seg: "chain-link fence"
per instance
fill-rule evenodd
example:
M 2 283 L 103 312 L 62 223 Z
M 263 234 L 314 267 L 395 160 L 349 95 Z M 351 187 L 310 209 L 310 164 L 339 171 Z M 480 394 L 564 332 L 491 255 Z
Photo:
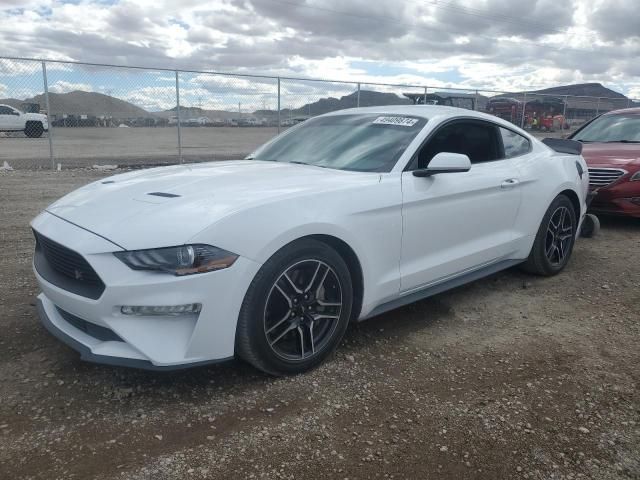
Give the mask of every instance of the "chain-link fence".
M 393 105 L 446 105 L 490 113 L 540 135 L 565 135 L 603 112 L 640 105 L 618 93 L 618 97 L 577 96 L 539 92 L 505 92 L 477 89 L 444 88 L 420 85 L 402 85 L 230 74 L 196 71 L 183 71 L 0 57 L 0 167 L 6 162 L 11 168 L 58 168 L 115 165 L 137 166 L 238 158 L 244 157 L 258 146 L 287 128 L 314 116 L 345 108 Z

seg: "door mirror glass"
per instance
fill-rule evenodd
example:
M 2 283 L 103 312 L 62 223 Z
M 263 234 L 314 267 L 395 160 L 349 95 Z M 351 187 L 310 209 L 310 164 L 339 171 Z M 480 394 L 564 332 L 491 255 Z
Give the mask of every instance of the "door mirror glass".
M 443 173 L 468 172 L 471 168 L 471 163 L 469 158 L 467 155 L 448 152 L 440 152 L 433 157 L 426 168 L 413 171 L 413 175 L 419 177 L 425 177 Z

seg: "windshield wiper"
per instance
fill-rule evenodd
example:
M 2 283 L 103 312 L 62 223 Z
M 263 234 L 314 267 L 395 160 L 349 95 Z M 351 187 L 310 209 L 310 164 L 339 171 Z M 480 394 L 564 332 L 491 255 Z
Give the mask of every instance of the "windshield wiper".
M 640 141 L 636 140 L 630 140 L 623 139 L 619 140 L 615 140 L 604 142 L 607 143 L 640 143 Z

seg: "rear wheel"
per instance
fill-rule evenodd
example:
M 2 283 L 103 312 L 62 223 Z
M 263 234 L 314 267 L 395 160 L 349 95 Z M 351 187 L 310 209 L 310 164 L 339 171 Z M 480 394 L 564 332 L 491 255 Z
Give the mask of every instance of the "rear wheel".
M 32 138 L 36 138 L 41 137 L 44 131 L 43 123 L 31 121 L 26 123 L 24 132 L 28 137 Z
M 524 270 L 538 275 L 551 276 L 556 274 L 563 270 L 570 258 L 575 241 L 577 224 L 576 215 L 572 202 L 564 195 L 559 195 L 554 200 L 546 212 L 536 235 L 532 249 L 528 258 L 523 265 Z
M 346 263 L 337 252 L 324 243 L 310 239 L 305 239 L 283 248 L 264 264 L 254 279 L 245 297 L 239 316 L 236 337 L 236 350 L 240 357 L 257 368 L 273 375 L 283 375 L 300 373 L 315 367 L 332 353 L 344 335 L 350 318 L 353 299 L 352 283 Z

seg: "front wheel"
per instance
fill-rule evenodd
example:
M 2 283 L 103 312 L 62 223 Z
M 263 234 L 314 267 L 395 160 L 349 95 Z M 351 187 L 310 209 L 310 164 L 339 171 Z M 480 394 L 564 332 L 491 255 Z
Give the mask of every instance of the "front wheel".
M 545 214 L 537 232 L 531 252 L 523 267 L 527 272 L 544 276 L 552 276 L 563 270 L 569 261 L 575 241 L 577 224 L 576 215 L 572 202 L 564 195 L 559 195 L 553 201 Z
M 37 138 L 41 137 L 44 131 L 43 123 L 39 122 L 26 122 L 24 133 L 31 138 Z
M 339 254 L 326 244 L 312 239 L 305 239 L 284 247 L 263 265 L 250 285 L 239 314 L 236 336 L 236 351 L 240 357 L 257 368 L 273 375 L 284 375 L 301 373 L 318 365 L 334 351 L 345 333 L 350 318 L 353 300 L 352 282 L 347 265 Z

